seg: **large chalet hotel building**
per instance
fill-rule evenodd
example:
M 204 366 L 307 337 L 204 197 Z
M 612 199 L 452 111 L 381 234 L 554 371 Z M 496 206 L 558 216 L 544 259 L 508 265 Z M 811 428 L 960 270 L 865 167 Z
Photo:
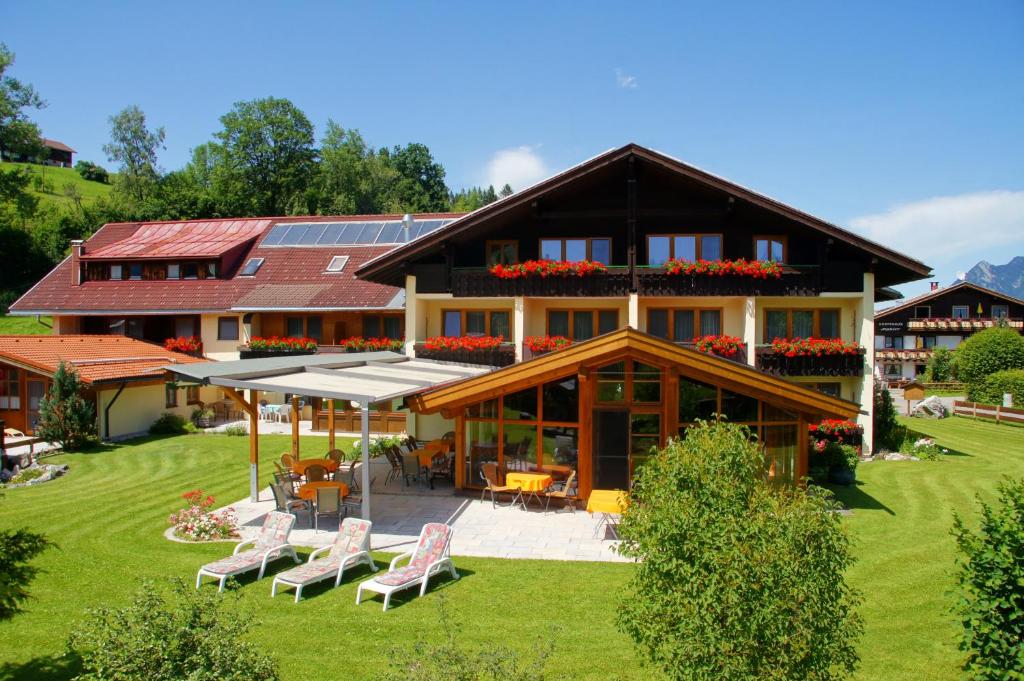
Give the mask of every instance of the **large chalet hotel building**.
M 12 306 L 12 313 L 53 315 L 55 333 L 122 334 L 156 342 L 173 337 L 199 335 L 206 357 L 232 360 L 255 335 L 315 337 L 324 353 L 351 336 L 402 338 L 405 354 L 506 367 L 485 376 L 404 402 L 412 411 L 406 428 L 424 438 L 457 431 L 462 485 L 475 486 L 480 461 L 516 457 L 578 465 L 582 489 L 613 486 L 654 446 L 684 431 L 689 422 L 718 413 L 748 425 L 786 458 L 789 478 L 806 467 L 806 424 L 824 416 L 850 415 L 862 425 L 870 447 L 875 337 L 874 304 L 899 297 L 889 287 L 929 276 L 929 266 L 796 209 L 657 152 L 632 144 L 607 152 L 469 214 L 273 218 L 106 225 Z M 841 353 L 804 357 L 772 342 L 807 337 L 834 339 Z M 438 337 L 502 337 L 493 348 L 477 351 L 439 347 Z M 559 336 L 573 341 L 569 349 L 547 352 Z M 550 274 L 534 261 L 569 262 Z

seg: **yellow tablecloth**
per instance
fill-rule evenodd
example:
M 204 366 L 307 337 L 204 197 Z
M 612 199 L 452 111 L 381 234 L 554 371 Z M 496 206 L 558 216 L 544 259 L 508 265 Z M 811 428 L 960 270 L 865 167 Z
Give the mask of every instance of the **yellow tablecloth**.
M 305 475 L 306 468 L 313 465 L 319 465 L 324 467 L 330 473 L 338 469 L 338 463 L 330 459 L 304 459 L 302 460 L 294 461 L 292 467 L 292 471 L 299 475 Z
M 349 489 L 347 485 L 341 482 L 327 481 L 317 481 L 304 484 L 298 488 L 297 495 L 302 499 L 312 501 L 316 501 L 316 490 L 319 489 L 335 487 L 339 489 L 342 499 L 349 494 Z
M 620 490 L 595 490 L 591 492 L 586 509 L 588 513 L 596 513 L 621 514 L 625 510 L 629 503 L 629 498 L 628 493 Z
M 548 488 L 553 482 L 552 476 L 547 474 L 533 473 L 511 472 L 506 474 L 506 486 L 518 487 L 525 492 L 539 492 Z

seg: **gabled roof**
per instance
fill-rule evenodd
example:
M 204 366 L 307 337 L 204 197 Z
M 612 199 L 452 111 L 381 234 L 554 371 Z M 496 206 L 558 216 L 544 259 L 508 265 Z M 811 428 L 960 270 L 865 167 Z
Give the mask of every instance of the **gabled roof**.
M 165 222 L 141 225 L 132 235 L 124 239 L 96 249 L 88 249 L 82 256 L 82 260 L 123 259 L 215 258 L 262 235 L 271 224 L 271 220 L 229 220 Z
M 275 225 L 293 223 L 389 221 L 401 220 L 401 215 L 373 216 L 298 216 L 228 220 L 208 220 L 137 223 L 107 223 L 85 242 L 84 261 L 95 255 L 126 260 L 140 257 L 121 250 L 122 244 L 159 243 L 164 229 L 185 224 L 194 225 L 197 234 L 206 234 L 212 226 L 235 234 L 255 232 L 255 236 L 242 243 L 237 267 L 221 273 L 226 278 L 167 281 L 88 281 L 73 287 L 71 260 L 66 258 L 10 307 L 13 314 L 153 314 L 275 310 L 402 310 L 404 289 L 354 278 L 355 271 L 365 262 L 390 250 L 394 244 L 311 246 L 275 246 L 262 243 Z M 241 267 L 251 258 L 264 259 L 254 276 L 240 276 Z M 327 266 L 334 255 L 349 257 L 341 272 L 327 272 Z M 452 219 L 463 214 L 414 214 L 416 221 Z M 145 240 L 138 236 L 140 232 L 150 235 Z M 199 257 L 194 252 L 180 257 Z
M 158 380 L 163 377 L 165 365 L 206 363 L 206 360 L 167 350 L 160 346 L 129 337 L 104 335 L 5 335 L 0 337 L 0 360 L 51 377 L 62 361 L 73 366 L 83 382 L 89 384 L 135 380 Z
M 1024 305 L 1024 300 L 979 285 L 965 280 L 961 280 L 953 285 L 936 289 L 910 298 L 897 305 L 880 310 L 875 313 L 876 320 L 894 313 L 958 290 L 965 289 L 971 289 L 983 294 L 989 295 L 1020 305 Z
M 667 155 L 630 142 L 622 147 L 605 152 L 527 188 L 472 212 L 429 235 L 410 243 L 402 245 L 358 269 L 357 276 L 381 281 L 403 261 L 438 247 L 448 238 L 471 229 L 489 218 L 536 200 L 548 192 L 568 184 L 609 165 L 632 156 L 661 166 L 669 170 L 811 228 L 833 238 L 840 240 L 907 271 L 906 282 L 926 276 L 931 272 L 931 268 L 923 263 L 845 229 Z
M 795 384 L 740 363 L 699 352 L 627 327 L 521 363 L 502 368 L 481 376 L 438 388 L 407 398 L 407 403 L 418 413 L 432 413 L 454 409 L 575 373 L 580 367 L 613 362 L 626 357 L 637 358 L 657 364 L 679 366 L 681 375 L 720 386 L 807 414 L 838 418 L 851 418 L 860 413 L 860 405 Z
M 57 140 L 47 138 L 43 137 L 42 140 L 43 145 L 48 148 L 66 152 L 77 153 L 76 150 Z

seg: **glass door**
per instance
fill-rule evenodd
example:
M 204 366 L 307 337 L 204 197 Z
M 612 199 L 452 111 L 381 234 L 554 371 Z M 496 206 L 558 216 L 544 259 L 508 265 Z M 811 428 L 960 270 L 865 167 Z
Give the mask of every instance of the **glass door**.
M 27 418 L 29 429 L 34 432 L 39 421 L 41 401 L 46 393 L 46 381 L 34 379 L 29 379 L 27 382 Z
M 593 411 L 592 464 L 592 489 L 630 489 L 630 414 L 628 409 L 601 409 Z

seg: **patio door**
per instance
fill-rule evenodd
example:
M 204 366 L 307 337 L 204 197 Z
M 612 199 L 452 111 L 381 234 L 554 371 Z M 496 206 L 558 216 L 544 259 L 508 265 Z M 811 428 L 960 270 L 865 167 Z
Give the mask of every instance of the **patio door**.
M 44 380 L 32 379 L 27 379 L 27 421 L 28 429 L 34 433 L 39 420 L 41 401 L 46 393 L 46 383 Z
M 592 439 L 592 489 L 630 489 L 630 409 L 594 409 L 593 414 Z

